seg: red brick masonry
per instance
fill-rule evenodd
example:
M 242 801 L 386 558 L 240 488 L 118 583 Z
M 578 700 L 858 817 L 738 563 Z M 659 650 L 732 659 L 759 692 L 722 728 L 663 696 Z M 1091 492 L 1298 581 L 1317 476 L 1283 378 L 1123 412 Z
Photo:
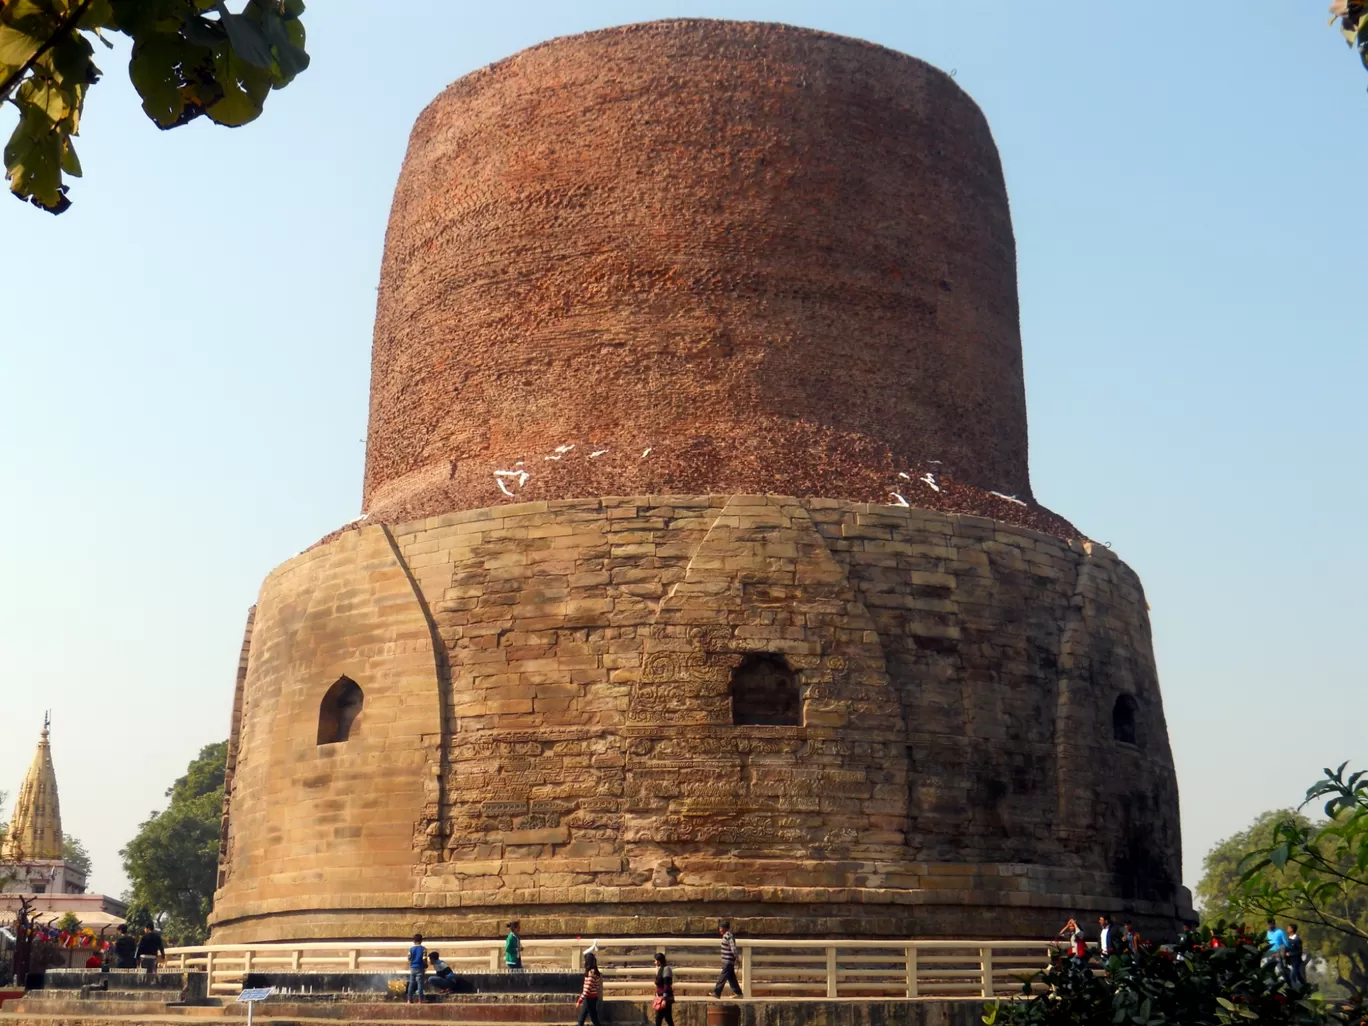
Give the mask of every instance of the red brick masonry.
M 671 20 L 550 41 L 464 77 L 424 110 L 412 135 L 387 234 L 375 334 L 364 509 L 385 521 L 515 501 L 521 501 L 614 494 L 751 492 L 889 502 L 895 490 L 917 505 L 945 508 L 931 487 L 907 483 L 929 466 L 967 485 L 1031 501 L 1012 228 L 998 156 L 982 113 L 949 76 L 912 57 L 855 40 L 780 25 Z M 1020 510 L 1004 500 L 1002 509 L 951 507 L 1017 521 Z M 1071 534 L 1038 518 L 1023 525 Z

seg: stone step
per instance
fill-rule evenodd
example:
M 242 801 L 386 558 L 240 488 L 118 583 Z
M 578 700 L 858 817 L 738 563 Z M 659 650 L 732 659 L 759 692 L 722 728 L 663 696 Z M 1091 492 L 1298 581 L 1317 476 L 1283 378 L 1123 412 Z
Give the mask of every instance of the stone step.
M 206 1017 L 196 1015 L 144 1014 L 130 1015 L 17 1013 L 0 1011 L 0 1026 L 127 1026 L 131 1024 L 155 1024 L 159 1026 L 183 1026 L 188 1021 L 203 1021 Z M 345 1019 L 289 1016 L 259 1013 L 254 1016 L 254 1023 L 260 1026 L 334 1026 L 339 1022 L 346 1022 L 354 1026 L 404 1026 L 413 1022 L 439 1021 L 449 1026 L 487 1026 L 487 1021 L 471 1020 L 441 1016 L 394 1018 L 390 1017 L 380 1018 L 367 1015 L 351 1017 Z M 570 1017 L 545 1024 L 545 1026 L 574 1026 L 576 1018 Z M 245 1016 L 226 1016 L 221 1014 L 215 1017 L 221 1019 L 244 1020 Z
M 546 1026 L 575 1022 L 577 1010 L 573 1002 L 481 1002 L 456 999 L 409 1005 L 401 1002 L 379 1002 L 326 1000 L 306 1001 L 270 1000 L 257 1006 L 253 1020 L 258 1023 L 296 1022 L 321 1023 L 422 1022 L 465 1023 L 477 1026 L 496 1024 L 530 1024 Z M 97 998 L 59 999 L 33 997 L 6 1003 L 0 1022 L 92 1023 L 110 1021 L 168 1021 L 243 1020 L 246 1015 L 246 1005 L 235 1003 L 185 1005 L 162 1002 L 103 1001 Z M 611 1001 L 604 1004 L 602 1019 L 613 1026 L 637 1026 L 645 1021 L 641 1004 Z

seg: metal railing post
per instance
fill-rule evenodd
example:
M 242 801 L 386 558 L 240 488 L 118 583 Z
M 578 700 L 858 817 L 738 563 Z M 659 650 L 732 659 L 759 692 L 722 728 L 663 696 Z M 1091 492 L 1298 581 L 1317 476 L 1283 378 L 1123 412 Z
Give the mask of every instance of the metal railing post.
M 982 990 L 982 997 L 991 998 L 995 996 L 992 946 L 982 946 L 980 950 Z
M 752 992 L 753 984 L 752 976 L 753 960 L 753 949 L 749 943 L 743 941 L 741 945 L 741 967 L 740 982 L 742 990 L 745 994 L 753 996 Z
M 205 967 L 207 984 L 206 996 L 212 996 L 212 989 L 214 981 L 214 952 L 211 950 L 207 950 Z
M 293 972 L 299 972 L 302 964 L 302 949 L 298 948 L 294 948 L 291 952 L 291 967 Z
M 355 972 L 359 967 L 359 950 L 354 948 L 349 950 L 348 955 L 348 969 Z
M 918 970 L 918 950 L 916 946 L 910 945 L 905 949 L 906 957 L 906 997 L 912 999 L 919 997 Z
M 838 997 L 837 966 L 837 949 L 833 946 L 826 948 L 826 995 L 829 999 Z
M 243 960 L 243 969 L 244 977 L 248 975 L 252 972 L 254 955 L 253 951 L 249 949 L 244 953 Z

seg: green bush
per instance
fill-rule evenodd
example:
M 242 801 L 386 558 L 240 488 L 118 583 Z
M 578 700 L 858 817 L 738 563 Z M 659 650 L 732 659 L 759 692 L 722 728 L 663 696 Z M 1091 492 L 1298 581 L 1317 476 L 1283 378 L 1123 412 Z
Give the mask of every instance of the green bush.
M 1062 953 L 1053 956 L 1048 967 L 1023 983 L 1023 1000 L 988 1004 L 982 1021 L 989 1026 L 1102 1026 L 1106 1024 L 1133 1024 L 1137 1026 L 1223 1026 L 1234 1023 L 1257 1023 L 1269 1026 L 1312 1026 L 1347 1021 L 1342 1014 L 1328 1007 L 1308 988 L 1290 984 L 1260 946 L 1221 926 L 1189 931 L 1172 947 L 1142 949 L 1138 955 L 1113 956 L 1105 962 L 1083 962 Z M 1213 948 L 1213 935 L 1223 943 Z

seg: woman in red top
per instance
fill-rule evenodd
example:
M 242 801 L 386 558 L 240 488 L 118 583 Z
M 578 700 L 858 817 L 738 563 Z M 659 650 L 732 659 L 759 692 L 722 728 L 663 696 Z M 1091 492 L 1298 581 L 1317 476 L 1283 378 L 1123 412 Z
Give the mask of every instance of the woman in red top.
M 1060 931 L 1058 936 L 1066 938 L 1068 954 L 1075 958 L 1086 959 L 1087 955 L 1086 946 L 1081 929 L 1074 918 L 1070 918 Z
M 602 995 L 602 976 L 597 965 L 596 955 L 589 953 L 584 956 L 585 968 L 584 986 L 577 1002 L 579 1009 L 577 1026 L 584 1026 L 586 1014 L 595 1026 L 601 1026 L 599 1014 L 599 1005 Z

